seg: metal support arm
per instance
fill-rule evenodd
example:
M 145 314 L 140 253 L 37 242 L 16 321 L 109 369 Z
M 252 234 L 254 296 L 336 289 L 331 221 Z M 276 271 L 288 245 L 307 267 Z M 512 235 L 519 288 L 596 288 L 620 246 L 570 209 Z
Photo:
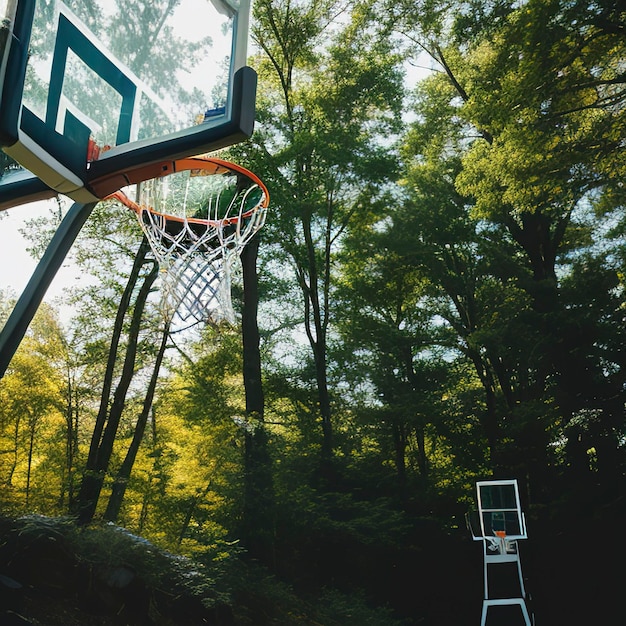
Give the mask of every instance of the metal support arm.
M 10 362 L 21 342 L 48 288 L 67 255 L 80 231 L 97 203 L 75 203 L 66 214 L 12 312 L 0 334 L 0 378 L 3 377 Z

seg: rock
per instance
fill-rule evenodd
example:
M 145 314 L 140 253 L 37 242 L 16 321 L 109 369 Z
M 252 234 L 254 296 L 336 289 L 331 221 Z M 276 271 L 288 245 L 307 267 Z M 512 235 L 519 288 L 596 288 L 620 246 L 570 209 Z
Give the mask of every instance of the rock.
M 19 614 L 9 610 L 0 614 L 0 623 L 3 626 L 34 626 L 34 623 Z
M 127 565 L 111 566 L 99 565 L 91 569 L 88 588 L 82 594 L 84 607 L 91 612 L 106 615 L 122 615 L 144 623 L 147 619 L 150 599 L 148 590 L 145 585 L 139 578 L 133 568 Z
M 23 587 L 18 581 L 6 575 L 0 574 L 0 607 L 5 610 L 18 611 L 22 609 L 24 592 Z

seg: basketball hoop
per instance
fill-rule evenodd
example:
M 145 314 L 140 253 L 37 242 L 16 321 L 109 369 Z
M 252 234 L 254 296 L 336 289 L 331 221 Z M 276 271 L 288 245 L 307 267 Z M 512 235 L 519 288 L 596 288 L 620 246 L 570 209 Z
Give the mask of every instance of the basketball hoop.
M 138 183 L 135 189 L 135 198 L 120 190 L 106 197 L 118 201 L 134 211 L 161 269 L 161 308 L 164 318 L 170 322 L 176 314 L 186 328 L 208 319 L 234 321 L 230 292 L 231 270 L 246 243 L 264 224 L 269 197 L 266 187 L 256 175 L 241 166 L 217 158 L 193 157 L 169 163 L 164 175 Z
M 503 555 L 509 553 L 515 549 L 515 540 L 507 539 L 507 532 L 504 530 L 493 530 L 495 537 L 489 537 L 490 549 L 498 552 Z

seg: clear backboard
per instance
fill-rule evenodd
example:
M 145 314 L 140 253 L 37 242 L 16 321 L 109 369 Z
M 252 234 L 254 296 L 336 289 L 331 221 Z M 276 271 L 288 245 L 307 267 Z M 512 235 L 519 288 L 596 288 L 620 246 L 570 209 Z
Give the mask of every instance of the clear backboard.
M 491 481 L 477 481 L 477 495 L 482 537 L 494 537 L 500 532 L 509 539 L 527 538 L 524 518 L 521 507 L 518 485 L 516 480 L 495 480 Z
M 128 183 L 127 173 L 151 164 L 217 150 L 249 137 L 253 131 L 256 79 L 254 71 L 245 66 L 250 0 L 41 0 L 0 0 L 0 142 L 5 153 L 14 161 L 4 162 L 0 184 L 0 209 L 4 198 L 20 195 L 45 196 L 47 188 L 84 203 L 97 200 Z

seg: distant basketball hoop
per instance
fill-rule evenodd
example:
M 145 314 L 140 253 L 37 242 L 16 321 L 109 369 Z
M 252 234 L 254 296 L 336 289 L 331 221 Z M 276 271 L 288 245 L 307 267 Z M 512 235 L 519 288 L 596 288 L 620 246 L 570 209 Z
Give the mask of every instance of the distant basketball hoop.
M 476 482 L 478 511 L 478 521 L 473 515 L 467 514 L 467 524 L 474 540 L 483 542 L 483 564 L 484 592 L 481 622 L 481 626 L 485 626 L 489 608 L 494 606 L 519 605 L 526 626 L 530 626 L 534 619 L 527 606 L 527 596 L 522 573 L 518 541 L 527 538 L 525 518 L 521 508 L 518 485 L 516 480 L 493 480 Z M 502 598 L 491 597 L 488 574 L 490 565 L 511 563 L 516 565 L 519 585 L 519 595 Z
M 135 212 L 162 271 L 161 286 L 161 308 L 164 318 L 171 321 L 176 314 L 184 328 L 211 318 L 235 321 L 230 296 L 230 279 L 232 266 L 249 240 L 264 225 L 269 196 L 266 187 L 256 175 L 241 166 L 217 158 L 195 157 L 160 164 L 158 168 L 164 174 L 138 183 L 133 198 L 123 191 L 114 192 L 107 198 L 117 200 Z M 153 166 L 146 171 L 135 173 L 140 178 L 155 170 Z

